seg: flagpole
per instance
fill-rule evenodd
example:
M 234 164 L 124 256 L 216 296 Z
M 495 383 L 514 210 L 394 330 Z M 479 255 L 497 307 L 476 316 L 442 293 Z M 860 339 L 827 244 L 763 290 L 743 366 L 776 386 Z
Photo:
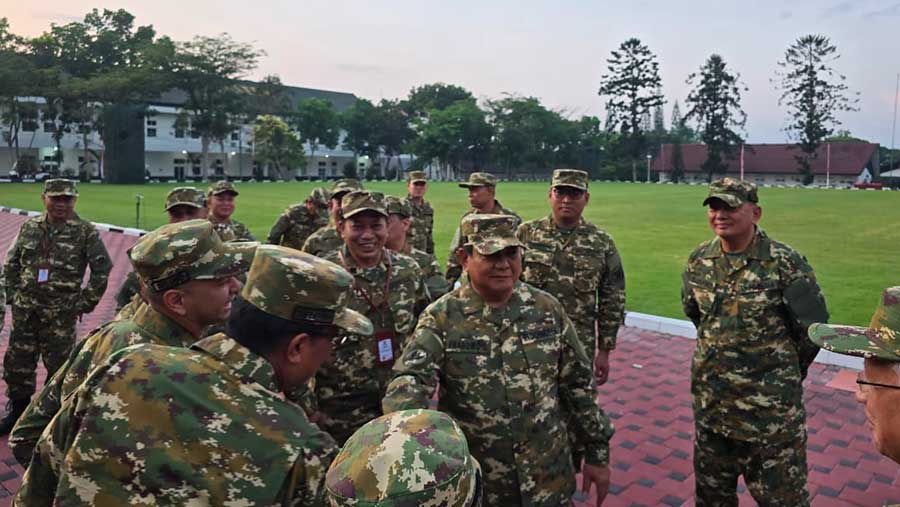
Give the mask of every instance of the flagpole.
M 740 156 L 740 178 L 743 182 L 744 178 L 744 167 L 745 169 L 744 160 L 744 149 L 745 145 L 742 143 L 741 147 Z
M 826 146 L 826 154 L 827 152 L 826 161 L 826 188 L 830 188 L 830 176 L 831 154 L 831 143 L 829 142 Z
M 893 170 L 893 152 L 895 148 L 894 144 L 897 122 L 897 104 L 898 96 L 900 96 L 900 73 L 898 73 L 895 88 L 895 95 L 893 121 L 893 125 L 891 141 L 891 149 L 889 152 L 889 158 L 888 171 Z

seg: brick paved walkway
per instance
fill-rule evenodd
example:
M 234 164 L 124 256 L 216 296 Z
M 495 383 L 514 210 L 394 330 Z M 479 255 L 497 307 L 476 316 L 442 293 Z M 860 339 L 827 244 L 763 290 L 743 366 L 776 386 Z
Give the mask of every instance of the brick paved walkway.
M 612 491 L 604 504 L 609 507 L 693 506 L 692 443 L 693 422 L 689 395 L 689 366 L 694 340 L 625 327 L 620 333 L 618 349 L 613 353 L 610 381 L 600 390 L 599 401 L 615 422 L 617 430 L 612 443 Z M 843 378 L 851 374 L 838 367 L 814 364 L 805 385 L 805 402 L 808 414 L 809 438 L 809 487 L 814 507 L 854 506 L 859 507 L 877 507 L 886 502 L 900 503 L 900 467 L 878 454 L 873 448 L 861 407 L 856 403 L 852 392 L 828 386 L 836 376 Z M 79 337 L 112 316 L 115 305 L 113 298 L 128 269 L 125 251 L 136 238 L 115 233 L 101 233 L 115 264 L 107 293 L 96 310 L 79 325 Z M 0 439 L 0 507 L 8 507 L 19 484 L 22 471 L 11 455 L 5 439 Z M 24 217 L 0 213 L 0 251 L 3 256 Z M 0 336 L 0 355 L 6 350 L 9 321 Z M 741 484 L 741 507 L 755 505 Z M 0 393 L 0 403 L 6 403 L 5 393 Z

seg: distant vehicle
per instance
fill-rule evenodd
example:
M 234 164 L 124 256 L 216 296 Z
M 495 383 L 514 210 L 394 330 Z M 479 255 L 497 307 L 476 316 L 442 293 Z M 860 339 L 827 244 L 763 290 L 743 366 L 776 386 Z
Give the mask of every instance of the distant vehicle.
M 883 188 L 883 184 L 876 182 L 872 182 L 870 183 L 855 183 L 853 186 L 860 189 L 877 189 L 879 190 Z

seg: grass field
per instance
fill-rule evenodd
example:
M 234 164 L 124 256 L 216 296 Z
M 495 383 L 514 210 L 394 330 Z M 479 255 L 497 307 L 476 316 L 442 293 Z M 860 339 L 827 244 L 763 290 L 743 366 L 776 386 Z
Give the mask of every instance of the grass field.
M 829 304 L 833 322 L 867 325 L 883 287 L 900 283 L 900 192 L 761 188 L 759 193 L 764 212 L 761 225 L 771 236 L 790 245 L 805 255 L 815 269 Z M 681 270 L 690 251 L 700 242 L 711 237 L 701 203 L 707 189 L 703 186 L 593 183 L 586 217 L 611 233 L 616 240 L 626 271 L 629 310 L 682 319 L 679 295 Z M 145 203 L 140 228 L 161 226 L 165 219 L 162 206 L 166 192 L 175 185 L 114 186 L 93 184 L 80 186 L 79 214 L 89 220 L 135 227 L 135 194 L 143 194 Z M 303 200 L 314 183 L 241 183 L 235 218 L 247 224 L 257 237 L 263 239 L 280 212 L 289 204 Z M 449 183 L 432 183 L 427 196 L 435 209 L 435 243 L 441 265 L 446 260 L 449 243 L 460 216 L 468 207 L 465 190 Z M 528 220 L 548 214 L 547 183 L 502 183 L 498 189 L 498 200 Z M 35 210 L 40 209 L 40 184 L 4 184 L 0 186 L 0 205 Z M 397 195 L 405 195 L 404 183 L 372 183 L 366 187 Z

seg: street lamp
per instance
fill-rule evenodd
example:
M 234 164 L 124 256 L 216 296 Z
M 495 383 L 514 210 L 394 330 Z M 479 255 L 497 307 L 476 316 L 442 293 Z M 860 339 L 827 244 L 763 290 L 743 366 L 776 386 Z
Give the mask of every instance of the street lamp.
M 650 175 L 651 163 L 652 155 L 648 153 L 646 156 L 647 161 L 647 165 L 646 182 L 649 183 L 650 181 Z

